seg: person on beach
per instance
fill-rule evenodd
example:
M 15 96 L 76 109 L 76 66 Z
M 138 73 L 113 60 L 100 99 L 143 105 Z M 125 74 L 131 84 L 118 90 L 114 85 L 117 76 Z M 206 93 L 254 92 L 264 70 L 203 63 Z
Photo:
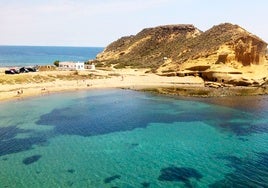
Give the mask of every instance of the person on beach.
M 19 95 L 23 94 L 23 90 L 21 89 L 17 91 L 17 95 Z

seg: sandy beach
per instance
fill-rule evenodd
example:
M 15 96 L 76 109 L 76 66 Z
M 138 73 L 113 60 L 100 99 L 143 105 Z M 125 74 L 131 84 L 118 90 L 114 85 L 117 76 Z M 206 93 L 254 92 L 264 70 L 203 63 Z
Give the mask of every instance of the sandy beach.
M 45 95 L 57 92 L 68 91 L 97 89 L 112 88 L 144 89 L 148 88 L 167 87 L 192 86 L 197 87 L 204 87 L 204 82 L 201 78 L 192 76 L 186 77 L 165 77 L 150 73 L 146 73 L 147 69 L 131 69 L 109 70 L 100 70 L 92 71 L 86 70 L 77 72 L 75 71 L 45 71 L 26 73 L 14 75 L 6 75 L 4 72 L 5 68 L 0 68 L 0 101 L 15 100 L 33 96 Z

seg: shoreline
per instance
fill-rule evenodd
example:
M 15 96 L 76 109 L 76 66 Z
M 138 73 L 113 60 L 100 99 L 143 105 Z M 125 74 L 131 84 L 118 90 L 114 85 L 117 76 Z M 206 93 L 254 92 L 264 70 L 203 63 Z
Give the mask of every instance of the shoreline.
M 91 71 L 87 70 L 83 71 L 46 71 L 27 73 L 16 75 L 6 75 L 2 72 L 0 72 L 0 79 L 1 83 L 0 88 L 0 102 L 5 101 L 19 100 L 32 97 L 63 92 L 69 92 L 82 90 L 103 89 L 110 89 L 114 88 L 129 89 L 141 91 L 152 92 L 169 95 L 173 95 L 195 97 L 212 97 L 252 95 L 268 94 L 268 88 L 239 87 L 213 88 L 205 87 L 204 81 L 199 77 L 190 76 L 184 77 L 171 77 L 161 76 L 151 73 L 145 73 L 146 69 L 119 69 L 117 70 L 103 70 Z M 256 93 L 255 90 L 259 90 Z
M 155 74 L 145 73 L 147 70 L 127 69 L 122 70 L 106 70 L 88 71 L 88 70 L 76 72 L 77 71 L 46 71 L 26 73 L 17 75 L 5 75 L 2 70 L 0 74 L 0 101 L 7 101 L 18 100 L 31 97 L 60 92 L 71 91 L 84 90 L 99 89 L 120 88 L 138 90 L 146 88 L 171 87 L 183 85 L 203 86 L 203 79 L 195 77 L 176 78 L 170 77 L 162 77 Z
M 201 98 L 206 98 L 229 97 L 250 96 L 257 96 L 268 95 L 268 88 L 260 87 L 247 87 L 243 86 L 227 87 L 216 88 L 202 87 L 196 87 L 186 86 L 184 87 L 175 87 L 171 88 L 167 87 L 151 88 L 147 88 L 143 89 L 143 91 L 148 92 L 161 94 L 165 95 L 176 96 L 190 97 Z

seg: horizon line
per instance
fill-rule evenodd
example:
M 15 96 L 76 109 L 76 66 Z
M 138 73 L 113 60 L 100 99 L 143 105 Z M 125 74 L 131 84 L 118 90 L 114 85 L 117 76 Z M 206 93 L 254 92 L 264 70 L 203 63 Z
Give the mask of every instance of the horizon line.
M 17 44 L 0 44 L 0 46 L 5 46 L 9 47 L 7 46 L 22 47 L 77 47 L 84 48 L 82 47 L 87 48 L 106 48 L 102 46 L 79 46 L 73 45 L 75 46 L 69 45 L 65 45 L 67 46 L 61 45 L 33 45 Z

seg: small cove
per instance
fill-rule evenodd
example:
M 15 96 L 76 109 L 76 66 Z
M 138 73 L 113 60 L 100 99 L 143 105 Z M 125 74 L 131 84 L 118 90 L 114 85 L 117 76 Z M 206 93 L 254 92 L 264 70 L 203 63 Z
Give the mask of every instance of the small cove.
M 128 90 L 110 89 L 61 93 L 18 101 L 2 102 L 0 108 L 0 187 L 144 187 L 208 187 L 267 186 L 268 156 L 268 108 L 266 96 L 244 97 L 233 100 L 226 98 L 197 99 L 161 96 L 147 93 Z

